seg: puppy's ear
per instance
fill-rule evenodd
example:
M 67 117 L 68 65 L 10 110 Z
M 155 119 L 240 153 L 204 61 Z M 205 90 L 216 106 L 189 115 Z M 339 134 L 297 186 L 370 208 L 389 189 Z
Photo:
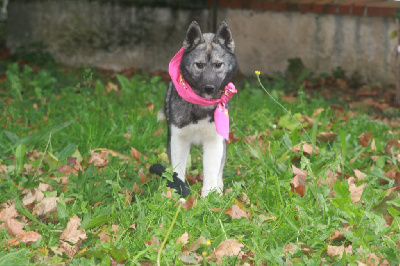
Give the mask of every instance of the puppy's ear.
M 193 50 L 198 44 L 203 43 L 205 41 L 199 25 L 196 21 L 193 21 L 189 27 L 186 34 L 186 37 L 183 43 L 183 46 L 185 50 Z
M 221 22 L 217 31 L 214 38 L 214 42 L 221 45 L 222 46 L 230 52 L 233 53 L 235 47 L 233 39 L 232 34 L 228 26 L 225 22 Z

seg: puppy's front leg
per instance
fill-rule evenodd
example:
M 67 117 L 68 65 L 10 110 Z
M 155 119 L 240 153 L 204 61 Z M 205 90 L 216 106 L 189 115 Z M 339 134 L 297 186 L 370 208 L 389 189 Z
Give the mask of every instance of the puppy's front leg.
M 203 169 L 204 175 L 202 191 L 201 197 L 205 197 L 213 190 L 217 190 L 218 193 L 222 193 L 223 187 L 222 179 L 222 175 L 226 157 L 225 154 L 225 140 L 221 136 L 216 133 L 214 137 L 209 139 L 206 139 L 203 144 Z
M 174 170 L 178 174 L 178 178 L 185 182 L 185 178 L 186 166 L 191 144 L 182 134 L 182 129 L 171 125 L 170 140 L 169 146 L 170 162 Z

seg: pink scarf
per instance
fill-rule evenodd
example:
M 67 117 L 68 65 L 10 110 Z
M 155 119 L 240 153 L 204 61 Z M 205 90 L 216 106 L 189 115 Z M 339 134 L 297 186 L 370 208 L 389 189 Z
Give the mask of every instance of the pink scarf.
M 180 65 L 183 53 L 185 52 L 183 46 L 171 60 L 169 66 L 169 73 L 177 91 L 180 96 L 185 100 L 193 104 L 205 106 L 210 106 L 216 104 L 218 104 L 216 109 L 214 113 L 214 119 L 217 133 L 229 142 L 229 115 L 225 105 L 229 100 L 237 91 L 233 83 L 229 83 L 224 87 L 224 92 L 219 99 L 210 99 L 204 98 L 196 94 L 192 89 L 188 83 L 184 80 L 180 71 Z

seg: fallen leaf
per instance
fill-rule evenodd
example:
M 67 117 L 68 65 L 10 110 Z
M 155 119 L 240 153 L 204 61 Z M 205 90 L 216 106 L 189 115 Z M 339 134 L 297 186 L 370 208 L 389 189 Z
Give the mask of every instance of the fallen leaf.
M 336 139 L 337 135 L 338 134 L 331 131 L 329 132 L 322 132 L 317 136 L 317 140 L 323 142 L 332 142 Z
M 132 229 L 136 229 L 136 223 L 134 223 L 128 228 Z
M 306 171 L 296 167 L 297 166 L 292 165 L 291 168 L 292 166 L 292 171 L 294 175 L 295 175 L 306 178 L 308 174 L 308 172 Z
M 163 133 L 164 131 L 160 124 L 159 124 L 158 128 L 153 134 L 153 136 L 157 136 Z
M 22 223 L 15 219 L 12 218 L 5 221 L 5 227 L 6 227 L 9 234 L 15 236 L 25 233 L 27 232 L 23 229 L 24 227 L 24 225 Z
M 370 139 L 371 139 L 372 133 L 370 132 L 365 132 L 367 133 L 362 133 L 359 137 L 359 142 L 362 147 L 367 147 Z
M 191 244 L 187 249 L 187 251 L 191 252 L 195 251 L 201 247 L 201 245 L 206 245 L 207 241 L 205 237 L 201 236 L 198 239 L 191 243 Z
M 131 157 L 136 159 L 136 160 L 140 161 L 140 152 L 136 149 L 132 147 L 131 148 Z
M 220 258 L 224 256 L 237 256 L 241 253 L 241 249 L 245 246 L 243 244 L 239 242 L 235 239 L 227 239 L 219 244 L 218 246 L 213 252 L 211 256 L 213 257 Z
M 292 165 L 292 171 L 295 176 L 294 176 L 290 182 L 292 192 L 296 192 L 298 194 L 302 197 L 304 197 L 305 193 L 306 178 L 308 173 L 307 172 Z
M 105 230 L 101 231 L 98 235 L 98 236 L 100 239 L 101 243 L 110 242 L 111 240 L 110 234 L 106 231 Z
M 42 216 L 54 213 L 57 211 L 57 202 L 59 201 L 59 197 L 48 197 L 46 198 L 45 198 L 35 205 L 33 209 L 33 214 L 35 214 L 39 216 Z
M 155 244 L 156 246 L 160 246 L 161 242 L 160 241 L 157 237 L 152 237 L 150 240 L 146 241 L 144 241 L 144 244 L 149 246 L 153 246 Z
M 110 93 L 110 92 L 114 91 L 118 92 L 118 85 L 115 84 L 111 82 L 108 82 L 106 86 L 106 93 Z
M 234 129 L 232 129 L 229 133 L 229 138 L 228 142 L 231 143 L 233 143 L 238 141 L 241 139 L 238 137 L 234 136 Z
M 377 151 L 375 140 L 376 139 L 372 139 L 371 144 L 371 151 Z
M 135 182 L 132 189 L 133 193 L 137 194 L 141 194 L 142 192 L 142 191 L 139 186 L 138 186 L 136 182 Z
M 64 251 L 65 253 L 66 254 L 71 257 L 74 256 L 81 246 L 82 245 L 82 241 L 81 239 L 74 245 L 72 245 L 66 242 L 62 241 L 59 242 L 61 242 L 60 246 L 60 250 Z
M 189 235 L 186 231 L 185 233 L 184 233 L 177 239 L 176 244 L 177 246 L 179 243 L 183 243 L 184 245 L 188 243 Z
M 167 198 L 172 198 L 172 193 L 170 187 L 167 187 L 167 192 L 166 193 L 162 192 L 162 196 L 166 197 Z
M 342 258 L 344 252 L 348 253 L 346 254 L 351 254 L 352 252 L 352 247 L 350 244 L 349 246 L 345 248 L 344 245 L 339 246 L 335 246 L 329 245 L 328 244 L 327 251 L 328 256 L 332 258 L 333 259 L 336 257 Z
M 183 208 L 187 210 L 192 208 L 192 207 L 196 206 L 196 199 L 195 201 L 194 196 L 191 196 L 190 198 L 185 201 L 182 205 Z
M 324 108 L 318 108 L 314 109 L 312 116 L 314 118 L 318 117 L 319 114 L 324 111 Z
M 12 204 L 8 205 L 7 203 L 6 208 L 5 208 L 0 211 L 0 221 L 5 221 L 9 219 L 14 218 L 18 216 L 18 213 L 14 204 L 13 202 Z
M 355 203 L 359 202 L 360 199 L 362 195 L 364 189 L 366 185 L 367 184 L 363 184 L 357 187 L 355 183 L 356 183 L 354 177 L 350 177 L 348 180 L 349 184 L 350 196 L 353 202 Z
M 399 140 L 392 138 L 390 139 L 389 139 L 384 149 L 385 153 L 391 155 L 393 154 L 393 148 L 400 148 L 400 140 Z
M 23 205 L 28 208 L 32 210 L 33 206 L 34 203 L 42 201 L 44 199 L 44 195 L 42 191 L 38 188 L 34 188 L 36 189 L 30 189 L 29 191 L 24 197 L 22 201 Z
M 241 209 L 238 205 L 234 204 L 233 203 L 232 207 L 227 209 L 225 213 L 226 214 L 230 215 L 232 218 L 233 219 L 239 219 L 243 217 L 249 220 L 249 218 L 247 212 Z
M 17 239 L 21 242 L 28 244 L 30 244 L 35 242 L 42 236 L 38 233 L 33 231 L 30 231 L 17 235 Z
M 294 152 L 298 153 L 302 150 L 301 149 L 303 150 L 303 155 L 308 156 L 309 156 L 314 152 L 317 156 L 319 154 L 317 146 L 315 150 L 314 148 L 311 144 L 305 143 L 301 143 L 292 148 L 292 149 Z
M 131 134 L 127 133 L 123 134 L 123 136 L 124 138 L 131 139 Z
M 60 241 L 61 240 L 67 241 L 74 244 L 78 243 L 79 240 L 83 240 L 87 238 L 86 233 L 87 232 L 83 229 L 78 230 L 78 229 L 81 224 L 81 219 L 76 215 L 74 215 L 74 216 L 70 218 L 68 222 L 66 227 L 60 237 Z
M 145 175 L 144 172 L 143 168 L 141 168 L 140 170 L 139 168 L 138 175 L 140 179 L 140 181 L 139 179 L 140 184 L 144 184 L 149 182 L 150 180 L 150 178 Z
M 357 169 L 354 170 L 354 171 L 356 178 L 357 176 L 357 181 L 359 181 L 363 179 L 367 176 L 366 174 L 362 172 Z

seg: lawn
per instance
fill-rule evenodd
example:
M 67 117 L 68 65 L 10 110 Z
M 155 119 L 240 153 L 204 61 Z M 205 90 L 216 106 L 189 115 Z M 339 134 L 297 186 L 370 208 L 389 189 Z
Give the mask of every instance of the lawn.
M 261 81 L 266 91 L 259 84 L 256 76 L 238 79 L 236 85 L 238 92 L 231 100 L 231 138 L 224 175 L 225 190 L 222 196 L 214 192 L 204 199 L 199 196 L 202 176 L 201 149 L 194 146 L 189 163 L 188 177 L 192 193 L 183 205 L 178 195 L 166 187 L 167 180 L 150 174 L 148 170 L 151 164 L 158 162 L 168 166 L 166 151 L 166 122 L 157 122 L 157 112 L 162 106 L 167 83 L 163 77 L 141 71 L 113 73 L 89 69 L 73 69 L 59 66 L 47 58 L 31 63 L 11 59 L 0 63 L 0 265 L 42 265 L 59 263 L 73 265 L 118 265 L 154 265 L 158 258 L 161 265 L 251 265 L 298 264 L 310 265 L 327 264 L 376 265 L 380 263 L 398 265 L 400 261 L 400 149 L 399 127 L 389 119 L 378 119 L 373 110 L 361 105 L 352 106 L 334 94 L 326 95 L 337 87 L 319 82 L 316 90 L 306 93 L 302 86 L 304 80 L 288 80 L 278 76 L 267 78 L 261 75 Z

